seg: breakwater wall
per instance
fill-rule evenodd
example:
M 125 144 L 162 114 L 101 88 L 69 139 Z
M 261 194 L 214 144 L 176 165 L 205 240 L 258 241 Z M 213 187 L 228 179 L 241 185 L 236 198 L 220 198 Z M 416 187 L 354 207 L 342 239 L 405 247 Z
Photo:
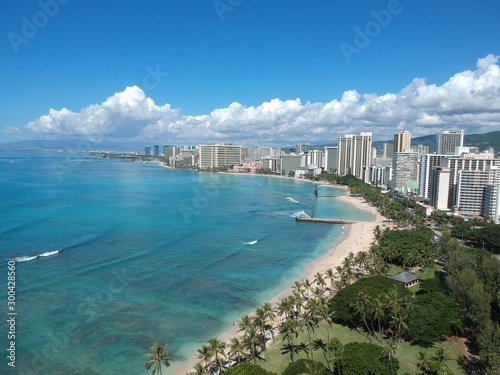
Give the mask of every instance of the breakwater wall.
M 296 221 L 318 222 L 320 223 L 339 224 L 352 224 L 356 223 L 355 221 L 351 221 L 338 219 L 331 219 L 315 218 L 299 216 L 296 216 Z

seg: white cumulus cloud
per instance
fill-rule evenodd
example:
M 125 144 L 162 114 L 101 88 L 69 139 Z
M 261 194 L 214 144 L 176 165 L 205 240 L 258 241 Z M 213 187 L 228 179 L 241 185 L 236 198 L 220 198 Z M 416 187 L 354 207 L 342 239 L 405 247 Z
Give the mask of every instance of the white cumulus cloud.
M 457 73 L 442 85 L 428 84 L 425 79 L 417 78 L 397 93 L 376 94 L 372 93 L 361 94 L 354 90 L 345 91 L 340 99 L 334 99 L 328 102 L 304 103 L 298 98 L 293 100 L 281 100 L 276 98 L 257 106 L 248 106 L 235 102 L 224 108 L 214 109 L 211 113 L 195 116 L 182 115 L 180 110 L 171 108 L 170 104 L 158 105 L 137 86 L 128 87 L 122 92 L 116 93 L 100 104 L 91 105 L 76 113 L 65 108 L 58 110 L 52 109 L 46 114 L 20 128 L 9 128 L 4 131 L 11 134 L 21 132 L 39 136 L 77 136 L 150 140 L 184 143 L 196 143 L 220 141 L 231 141 L 244 144 L 292 144 L 296 142 L 327 143 L 346 133 L 373 132 L 375 139 L 390 139 L 395 132 L 405 129 L 411 130 L 413 136 L 435 133 L 442 129 L 465 129 L 467 133 L 487 132 L 500 129 L 500 77 L 499 56 L 489 55 L 478 60 L 476 69 Z

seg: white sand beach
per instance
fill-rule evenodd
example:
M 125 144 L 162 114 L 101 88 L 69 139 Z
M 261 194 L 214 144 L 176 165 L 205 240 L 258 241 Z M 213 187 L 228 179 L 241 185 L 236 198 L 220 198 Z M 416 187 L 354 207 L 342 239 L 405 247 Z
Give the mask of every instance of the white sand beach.
M 362 251 L 368 251 L 374 240 L 374 230 L 377 225 L 381 226 L 385 218 L 378 212 L 376 208 L 365 202 L 363 198 L 348 196 L 342 196 L 333 198 L 353 206 L 358 209 L 370 212 L 374 216 L 371 222 L 358 222 L 353 224 L 345 225 L 344 239 L 339 243 L 333 243 L 331 248 L 319 258 L 310 263 L 306 268 L 300 278 L 301 280 L 308 279 L 312 281 L 316 272 L 324 273 L 329 269 L 341 265 L 344 259 L 351 253 L 356 254 Z M 194 355 L 173 371 L 173 375 L 184 375 L 189 372 L 193 371 L 193 367 L 198 361 Z M 238 329 L 236 326 L 218 336 L 219 339 L 228 343 L 232 337 L 239 336 Z M 271 302 L 275 305 L 284 297 L 291 294 L 291 287 L 272 299 Z

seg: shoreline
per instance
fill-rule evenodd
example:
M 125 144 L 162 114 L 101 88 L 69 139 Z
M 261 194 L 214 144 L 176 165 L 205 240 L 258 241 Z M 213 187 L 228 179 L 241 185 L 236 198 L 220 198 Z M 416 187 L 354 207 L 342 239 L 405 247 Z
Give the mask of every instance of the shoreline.
M 344 232 L 340 238 L 336 238 L 329 246 L 329 249 L 322 255 L 308 264 L 304 269 L 296 280 L 301 281 L 308 279 L 312 281 L 316 272 L 324 273 L 329 269 L 341 265 L 343 261 L 351 252 L 355 255 L 362 251 L 369 251 L 371 245 L 374 240 L 374 230 L 377 225 L 381 226 L 385 218 L 380 214 L 376 208 L 366 203 L 363 198 L 346 195 L 333 198 L 362 211 L 368 212 L 373 215 L 371 221 L 359 222 L 345 225 Z M 193 371 L 193 367 L 198 362 L 195 352 L 191 357 L 182 362 L 179 366 L 174 368 L 172 372 L 175 375 L 183 375 Z M 224 342 L 229 343 L 230 339 L 239 335 L 237 326 L 234 326 L 216 336 Z M 283 298 L 293 293 L 290 285 L 289 287 L 273 297 L 269 301 L 274 307 Z M 339 188 L 339 186 L 333 185 L 321 185 Z M 253 309 L 249 314 L 253 313 Z

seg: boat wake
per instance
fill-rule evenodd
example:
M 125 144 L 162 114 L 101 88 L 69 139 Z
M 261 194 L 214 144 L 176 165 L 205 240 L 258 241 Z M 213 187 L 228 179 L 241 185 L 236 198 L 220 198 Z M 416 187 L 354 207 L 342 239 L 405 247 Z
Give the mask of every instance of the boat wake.
M 286 201 L 287 200 L 293 203 L 298 203 L 300 202 L 296 200 L 291 197 L 286 197 Z
M 60 250 L 55 250 L 57 251 L 46 252 L 38 255 L 32 256 L 21 256 L 23 257 L 12 258 L 13 261 L 18 262 L 27 262 L 36 259 L 40 257 L 47 257 L 52 256 L 58 254 Z
M 257 243 L 258 241 L 259 240 L 255 240 L 253 241 L 247 242 L 243 242 L 243 244 L 248 245 L 253 245 Z

